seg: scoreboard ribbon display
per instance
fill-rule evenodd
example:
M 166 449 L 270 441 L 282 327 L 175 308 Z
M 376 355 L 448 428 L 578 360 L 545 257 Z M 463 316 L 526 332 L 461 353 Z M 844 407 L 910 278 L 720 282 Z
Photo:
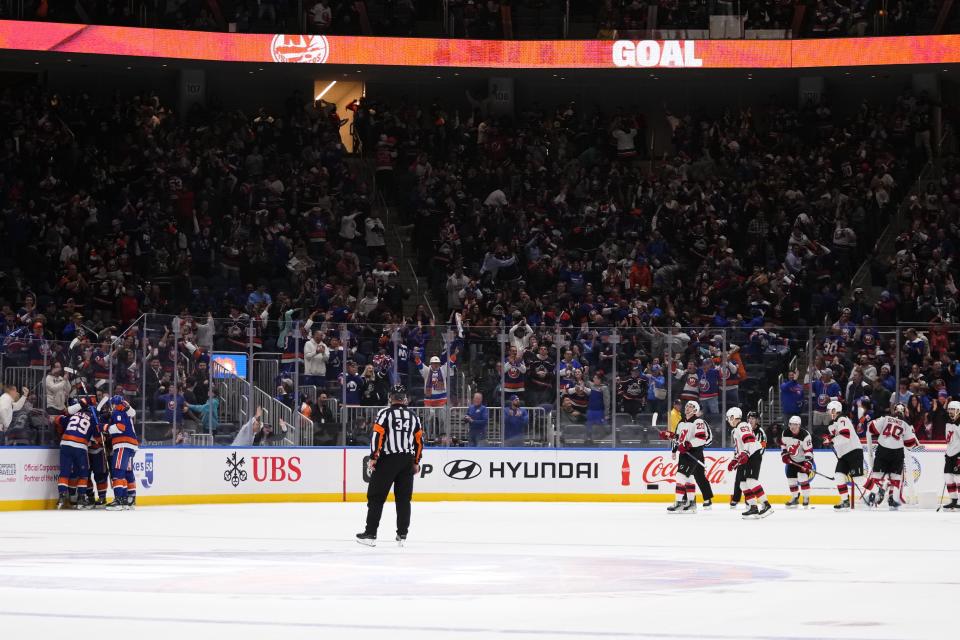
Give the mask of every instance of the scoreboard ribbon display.
M 960 35 L 872 38 L 840 38 L 825 40 L 620 40 L 513 41 L 347 36 L 241 34 L 19 21 L 0 21 L 0 48 L 10 50 L 234 62 L 446 67 L 506 69 L 517 68 L 563 69 L 664 68 L 803 68 L 960 63 Z

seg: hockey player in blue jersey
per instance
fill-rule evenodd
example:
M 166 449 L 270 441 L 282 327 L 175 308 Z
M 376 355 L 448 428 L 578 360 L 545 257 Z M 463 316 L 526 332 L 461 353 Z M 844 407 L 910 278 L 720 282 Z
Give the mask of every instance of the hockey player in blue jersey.
M 100 416 L 101 405 L 96 405 L 96 396 L 80 396 L 79 401 L 82 408 L 89 410 L 91 421 L 95 423 L 98 431 L 98 436 L 92 440 L 88 452 L 89 467 L 94 481 L 88 486 L 87 491 L 92 508 L 102 507 L 106 505 L 109 472 L 103 434 L 102 423 Z M 96 496 L 94 492 L 94 486 L 96 490 Z
M 88 509 L 92 507 L 92 503 L 87 493 L 90 472 L 88 457 L 88 449 L 92 441 L 99 437 L 99 429 L 91 417 L 89 410 L 84 408 L 78 399 L 72 397 L 68 402 L 66 414 L 56 418 L 55 423 L 58 429 L 62 433 L 60 447 L 60 473 L 58 481 L 58 496 L 57 509 L 65 509 L 72 505 L 79 509 Z
M 111 445 L 110 462 L 112 483 L 114 491 L 114 500 L 106 506 L 107 510 L 133 509 L 135 505 L 136 480 L 133 470 L 133 461 L 139 446 L 139 440 L 133 424 L 134 411 L 122 396 L 116 395 L 109 399 L 112 411 L 107 430 Z

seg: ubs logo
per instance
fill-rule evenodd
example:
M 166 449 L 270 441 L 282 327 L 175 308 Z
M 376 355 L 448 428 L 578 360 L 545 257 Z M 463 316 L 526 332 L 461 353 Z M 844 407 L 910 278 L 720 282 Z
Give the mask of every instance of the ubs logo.
M 444 467 L 444 473 L 452 479 L 461 480 L 468 480 L 477 477 L 481 472 L 481 465 L 476 462 L 468 460 L 455 460 L 447 463 Z
M 326 62 L 329 54 L 329 44 L 326 36 L 316 35 L 279 35 L 274 35 L 271 45 L 271 54 L 274 62 L 314 63 L 319 64 Z

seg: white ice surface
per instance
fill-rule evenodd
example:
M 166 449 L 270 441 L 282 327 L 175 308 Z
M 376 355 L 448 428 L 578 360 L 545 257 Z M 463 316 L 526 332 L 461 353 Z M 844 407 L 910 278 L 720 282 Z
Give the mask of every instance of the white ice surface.
M 409 545 L 399 550 L 393 541 L 394 508 L 387 504 L 377 549 L 361 547 L 352 538 L 362 527 L 365 505 L 354 504 L 272 504 L 141 508 L 134 512 L 13 512 L 0 514 L 0 638 L 188 639 L 382 638 L 387 640 L 600 638 L 731 639 L 885 639 L 946 638 L 955 634 L 956 605 L 960 602 L 960 514 L 927 511 L 834 513 L 829 506 L 790 512 L 779 506 L 769 519 L 745 522 L 725 505 L 693 516 L 666 515 L 665 505 L 548 503 L 415 503 Z

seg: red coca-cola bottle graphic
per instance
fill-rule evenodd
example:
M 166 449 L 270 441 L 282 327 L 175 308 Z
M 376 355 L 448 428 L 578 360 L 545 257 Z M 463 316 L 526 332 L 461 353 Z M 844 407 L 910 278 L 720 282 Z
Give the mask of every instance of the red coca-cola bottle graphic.
M 624 454 L 623 459 L 621 471 L 622 473 L 622 478 L 621 482 L 622 486 L 630 486 L 630 466 L 628 456 L 628 454 Z

